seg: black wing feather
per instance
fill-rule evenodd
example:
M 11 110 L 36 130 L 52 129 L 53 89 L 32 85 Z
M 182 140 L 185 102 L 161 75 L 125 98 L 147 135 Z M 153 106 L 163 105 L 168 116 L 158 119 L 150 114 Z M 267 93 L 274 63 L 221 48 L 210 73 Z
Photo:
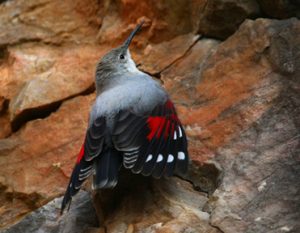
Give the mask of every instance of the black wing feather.
M 115 125 L 112 138 L 114 146 L 120 151 L 124 152 L 124 166 L 131 169 L 135 173 L 140 173 L 146 176 L 153 175 L 156 179 L 164 176 L 168 177 L 173 175 L 173 172 L 183 173 L 187 170 L 188 161 L 187 140 L 182 126 L 178 118 L 174 107 L 169 99 L 166 103 L 156 106 L 152 111 L 142 114 L 137 114 L 130 110 L 121 110 L 115 119 Z M 131 151 L 137 151 L 138 155 L 135 160 L 136 154 Z M 130 161 L 130 167 L 125 161 Z

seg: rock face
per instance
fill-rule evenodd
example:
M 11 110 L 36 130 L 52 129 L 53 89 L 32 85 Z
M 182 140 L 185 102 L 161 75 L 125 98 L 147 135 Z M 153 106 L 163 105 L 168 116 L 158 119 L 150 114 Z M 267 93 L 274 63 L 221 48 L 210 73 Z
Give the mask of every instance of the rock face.
M 37 233 L 75 232 L 79 233 L 87 232 L 89 229 L 97 227 L 98 225 L 96 213 L 88 193 L 84 191 L 80 191 L 77 196 L 73 200 L 73 204 L 70 209 L 69 214 L 67 215 L 60 216 L 60 205 L 63 198 L 56 198 L 42 207 L 34 211 L 29 215 L 28 215 L 16 224 L 0 232 L 5 233 L 22 233 L 26 228 L 26 232 Z
M 14 221 L 16 217 L 20 216 L 50 200 L 62 194 L 67 184 L 69 175 L 73 167 L 73 165 L 78 149 L 83 141 L 87 122 L 89 109 L 94 96 L 95 95 L 79 97 L 65 102 L 59 109 L 59 111 L 44 119 L 40 119 L 30 122 L 24 127 L 16 133 L 11 136 L 0 141 L 0 177 L 2 194 L 1 197 L 1 219 L 0 224 L 4 225 L 9 222 Z
M 1 93 L 3 97 L 10 100 L 9 108 L 10 120 L 19 124 L 18 120 L 30 115 L 35 109 L 47 107 L 71 97 L 87 91 L 93 87 L 93 76 L 96 62 L 103 52 L 98 47 L 86 45 L 85 46 L 67 47 L 63 49 L 30 44 L 23 45 L 16 48 L 12 48 L 8 50 L 9 56 L 12 62 L 5 68 L 9 70 L 8 75 L 2 79 Z
M 297 1 L 278 1 L 271 4 L 267 1 L 196 0 L 156 1 L 152 4 L 148 1 L 125 0 L 109 1 L 41 1 L 0 1 L 0 222 L 1 232 L 37 232 L 142 233 L 189 232 L 232 233 L 299 232 L 300 206 L 299 164 L 300 158 L 300 22 L 298 18 L 282 19 L 294 16 L 299 17 Z M 160 79 L 172 98 L 188 135 L 191 160 L 189 172 L 183 177 L 175 177 L 168 180 L 155 180 L 131 174 L 123 170 L 118 186 L 114 189 L 93 193 L 93 210 L 90 196 L 83 190 L 72 203 L 71 211 L 60 217 L 57 210 L 66 186 L 77 154 L 84 137 L 90 107 L 95 97 L 93 84 L 95 64 L 105 52 L 122 42 L 136 22 L 145 19 L 142 32 L 134 39 L 132 47 L 133 56 L 140 69 Z M 276 19 L 255 19 L 266 15 Z M 92 193 L 88 182 L 85 189 Z
M 209 215 L 202 210 L 208 199 L 207 194 L 195 191 L 190 183 L 177 178 L 173 178 L 168 180 L 154 180 L 136 175 L 123 171 L 119 184 L 114 190 L 105 190 L 97 194 L 94 198 L 100 216 L 99 223 L 107 227 L 107 232 L 119 233 L 117 232 L 197 232 L 202 233 L 207 232 L 216 233 L 220 231 L 209 224 Z
M 75 1 L 69 0 L 62 2 L 56 0 L 52 1 L 47 0 L 29 1 L 22 0 L 20 1 L 6 1 L 1 1 L 0 12 L 1 30 L 0 39 L 0 47 L 7 45 L 7 44 L 12 45 L 28 41 L 40 41 L 48 43 L 59 44 L 67 42 L 94 42 L 94 37 L 97 33 L 97 29 L 101 21 L 100 10 L 96 0 L 81 1 L 77 0 Z
M 258 3 L 254 0 L 243 1 L 225 0 L 214 0 L 212 1 L 206 1 L 205 7 L 199 12 L 200 18 L 198 28 L 199 32 L 205 35 L 218 38 L 225 38 L 234 33 L 238 27 L 245 19 L 249 18 L 253 18 L 259 16 L 261 12 Z
M 232 131 L 243 129 L 239 136 L 217 149 L 215 157 L 224 170 L 224 177 L 220 186 L 212 196 L 211 207 L 211 224 L 216 226 L 224 232 L 296 232 L 300 230 L 299 220 L 300 214 L 296 206 L 300 205 L 299 188 L 296 179 L 299 175 L 299 145 L 300 137 L 299 132 L 300 122 L 299 113 L 300 108 L 299 75 L 300 40 L 293 35 L 300 35 L 300 23 L 295 19 L 281 21 L 264 20 L 248 21 L 243 24 L 238 32 L 220 46 L 216 52 L 212 55 L 211 59 L 215 59 L 213 64 L 218 64 L 223 67 L 219 71 L 224 72 L 224 67 L 232 67 L 232 72 L 226 71 L 226 76 L 232 80 L 242 76 L 241 82 L 252 94 L 248 96 L 247 91 L 242 91 L 239 102 L 221 114 L 215 121 L 225 121 L 234 119 L 234 115 L 239 114 L 236 123 L 240 127 L 229 130 L 231 123 L 227 124 L 229 134 L 225 137 L 229 140 Z M 238 53 L 230 53 L 232 46 L 237 41 L 239 45 Z M 232 66 L 232 60 L 242 60 L 241 67 Z M 217 66 L 207 64 L 211 67 L 207 71 L 218 71 Z M 225 53 L 234 55 L 227 61 L 223 59 Z M 260 78 L 251 85 L 251 78 Z M 251 66 L 255 70 L 254 74 L 247 68 Z M 238 85 L 234 89 L 239 91 Z M 219 63 L 221 59 L 225 64 Z

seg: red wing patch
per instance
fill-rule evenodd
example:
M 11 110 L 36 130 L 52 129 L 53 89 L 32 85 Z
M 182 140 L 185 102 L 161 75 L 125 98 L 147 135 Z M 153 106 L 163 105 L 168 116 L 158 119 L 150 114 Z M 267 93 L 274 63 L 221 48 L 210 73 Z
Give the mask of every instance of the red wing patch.
M 135 173 L 140 173 L 146 176 L 152 175 L 153 177 L 160 178 L 162 175 L 168 177 L 173 175 L 173 172 L 179 173 L 183 173 L 187 170 L 188 162 L 187 142 L 184 130 L 177 116 L 173 103 L 169 99 L 163 104 L 157 106 L 149 112 L 145 112 L 144 115 L 136 114 L 129 110 L 121 110 L 116 118 L 116 122 L 112 137 L 116 149 L 123 152 L 123 163 L 125 168 L 130 169 Z
M 166 138 L 174 134 L 174 130 L 175 128 L 179 123 L 178 119 L 175 114 L 172 114 L 172 115 L 168 117 L 163 117 L 159 116 L 151 117 L 153 116 L 148 117 L 147 123 L 150 130 L 149 135 L 148 133 L 147 138 L 150 142 L 154 137 L 155 136 L 158 140 L 162 135 L 163 132 L 163 136 Z M 171 131 L 170 129 L 171 126 Z
M 79 153 L 78 157 L 77 158 L 77 162 L 75 163 L 79 164 L 82 159 L 84 155 L 84 144 L 83 144 Z
M 155 135 L 158 138 L 160 138 L 162 131 L 166 122 L 167 121 L 165 117 L 156 116 L 154 117 L 150 116 L 147 121 L 150 131 L 148 135 L 147 134 L 147 138 L 150 142 L 152 140 Z
M 158 139 L 162 136 L 162 131 L 164 131 L 164 132 L 163 136 L 166 138 L 173 135 L 175 130 L 176 126 L 180 125 L 180 122 L 175 112 L 173 103 L 169 100 L 164 104 L 164 105 L 166 109 L 171 113 L 165 116 L 149 116 L 147 120 L 148 126 L 150 130 L 149 135 L 148 133 L 147 138 L 150 142 L 152 140 L 154 136 Z M 171 126 L 171 131 L 170 129 Z

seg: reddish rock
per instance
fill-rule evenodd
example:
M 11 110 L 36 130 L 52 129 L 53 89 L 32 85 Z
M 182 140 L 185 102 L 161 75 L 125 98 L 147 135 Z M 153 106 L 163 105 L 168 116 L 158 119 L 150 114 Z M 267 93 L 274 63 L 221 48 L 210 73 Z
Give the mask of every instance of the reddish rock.
M 300 66 L 298 48 L 300 44 L 299 37 L 293 35 L 300 35 L 300 23 L 296 20 L 278 21 L 259 20 L 245 22 L 237 33 L 225 42 L 221 44 L 205 63 L 202 74 L 202 79 L 197 88 L 201 96 L 207 101 L 205 106 L 186 111 L 186 123 L 196 122 L 209 137 L 204 140 L 201 131 L 198 136 L 204 144 L 215 151 L 218 157 L 216 158 L 223 168 L 225 175 L 220 187 L 214 194 L 215 201 L 212 215 L 212 224 L 225 232 L 277 232 L 277 229 L 293 231 L 300 228 L 296 220 L 300 216 L 294 208 L 294 204 L 300 201 L 296 193 L 298 188 L 283 188 L 288 184 L 293 187 L 296 178 L 299 174 L 295 169 L 289 170 L 289 166 L 295 167 L 297 159 L 294 155 L 298 151 L 299 139 L 299 100 L 299 81 L 296 76 Z M 285 213 L 296 213 L 290 215 Z M 284 201 L 280 198 L 284 196 Z
M 3 69 L 1 73 L 7 74 L 1 81 L 0 89 L 2 94 L 6 99 L 10 99 L 9 111 L 11 122 L 24 111 L 49 105 L 81 93 L 94 86 L 94 79 L 95 65 L 98 60 L 106 51 L 108 47 L 99 47 L 87 45 L 83 46 L 66 46 L 63 48 L 58 48 L 50 46 L 27 44 L 28 45 L 15 47 L 9 49 L 9 61 Z
M 173 66 L 166 72 L 165 76 L 170 75 L 168 80 L 176 80 L 179 84 L 173 86 L 175 98 L 183 104 L 177 108 L 181 114 L 183 123 L 187 125 L 187 130 L 190 136 L 200 141 L 208 148 L 214 151 L 225 144 L 238 134 L 244 130 L 261 117 L 272 105 L 272 100 L 276 99 L 280 93 L 280 87 L 276 81 L 279 77 L 268 60 L 267 56 L 262 57 L 258 57 L 257 53 L 262 52 L 270 45 L 272 35 L 266 33 L 271 21 L 265 21 L 261 20 L 254 33 L 250 34 L 253 31 L 251 21 L 244 24 L 244 27 L 228 40 L 218 46 L 217 50 L 208 55 L 204 61 L 193 69 L 196 73 L 198 69 L 199 76 L 196 78 L 183 72 L 181 73 L 182 67 L 186 67 L 188 62 L 192 66 L 193 56 L 189 62 L 189 57 L 179 63 Z M 200 155 L 196 159 L 204 162 L 207 158 L 205 154 L 202 160 Z
M 139 69 L 144 70 L 149 73 L 155 75 L 153 74 L 158 74 L 168 67 L 177 60 L 180 59 L 197 40 L 199 37 L 192 34 L 187 34 L 185 35 L 179 36 L 169 41 L 166 41 L 159 44 L 150 44 L 146 47 L 141 55 L 134 56 L 138 64 L 140 63 Z
M 0 96 L 0 112 L 2 112 L 4 108 L 5 98 L 2 96 Z
M 83 43 L 95 41 L 96 36 L 100 22 L 100 17 L 98 16 L 99 8 L 98 2 L 95 0 L 87 0 L 83 2 L 78 0 L 57 1 L 40 0 L 36 1 L 6 1 L 0 5 L 0 19 L 1 23 L 0 28 L 0 47 L 7 45 L 16 44 L 25 41 L 41 41 L 58 44 L 65 42 Z
M 177 1 L 167 1 L 159 0 L 154 2 L 150 2 L 146 0 L 137 1 L 135 0 L 122 0 L 114 1 L 108 0 L 103 6 L 103 10 L 104 14 L 102 26 L 99 32 L 99 39 L 101 42 L 118 43 L 126 37 L 136 22 L 143 19 L 147 22 L 142 33 L 142 37 L 148 39 L 152 42 L 156 43 L 171 39 L 179 35 L 188 33 L 194 30 L 193 23 L 191 15 L 201 6 L 203 6 L 205 1 L 200 0 L 193 4 L 193 2 L 181 0 Z
M 4 113 L 0 114 L 0 139 L 4 138 L 10 135 L 12 132 L 9 116 L 7 113 Z
M 87 124 L 88 114 L 94 95 L 89 96 L 78 97 L 66 102 L 60 107 L 58 111 L 46 118 L 29 122 L 25 127 L 15 134 L 8 138 L 0 140 L 0 185 L 3 191 L 1 194 L 2 203 L 0 223 L 2 225 L 15 220 L 16 217 L 21 215 L 55 197 L 64 193 L 76 156 L 83 141 Z
M 104 16 L 102 20 L 102 26 L 98 35 L 100 42 L 118 43 L 124 39 L 136 22 L 142 19 L 146 21 L 143 32 L 138 41 L 141 43 L 141 38 L 157 43 L 169 40 L 179 35 L 194 32 L 200 33 L 211 37 L 224 39 L 231 35 L 245 19 L 257 17 L 261 15 L 259 4 L 255 0 L 247 1 L 220 0 L 208 1 L 201 0 L 191 1 L 178 0 L 176 1 L 164 1 L 160 0 L 153 2 L 143 0 L 136 2 L 136 0 L 120 0 L 116 1 L 108 1 L 102 5 L 102 11 Z
M 214 155 L 197 137 L 203 130 L 202 126 L 197 122 L 192 123 L 186 120 L 188 116 L 193 114 L 188 112 L 195 110 L 195 108 L 203 106 L 202 102 L 206 103 L 199 96 L 196 86 L 199 82 L 201 73 L 203 68 L 203 64 L 207 59 L 211 53 L 215 50 L 219 43 L 218 41 L 210 39 L 201 39 L 194 45 L 188 53 L 176 62 L 169 68 L 162 72 L 161 77 L 165 87 L 171 95 L 171 97 L 175 104 L 181 120 L 186 126 L 186 132 L 189 137 L 189 150 L 192 156 L 198 160 L 203 157 L 203 161 Z

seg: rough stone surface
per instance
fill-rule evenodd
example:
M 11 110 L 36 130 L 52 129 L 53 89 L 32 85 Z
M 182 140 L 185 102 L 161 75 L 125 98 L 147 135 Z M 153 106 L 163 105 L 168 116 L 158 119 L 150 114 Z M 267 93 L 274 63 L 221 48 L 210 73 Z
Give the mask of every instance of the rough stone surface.
M 166 41 L 159 44 L 153 45 L 148 45 L 144 50 L 142 54 L 136 57 L 137 62 L 140 63 L 139 69 L 146 71 L 151 74 L 154 75 L 158 74 L 167 68 L 173 63 L 177 60 L 181 58 L 197 40 L 199 37 L 192 34 L 188 34 L 179 36 L 169 41 Z
M 299 116 L 300 112 L 299 75 L 300 65 L 299 61 L 300 55 L 300 37 L 294 35 L 300 35 L 300 21 L 294 20 L 278 21 L 258 20 L 254 22 L 247 21 L 234 36 L 242 38 L 243 33 L 251 32 L 258 38 L 251 41 L 258 46 L 252 46 L 254 56 L 259 54 L 262 62 L 265 56 L 272 71 L 265 76 L 264 85 L 258 89 L 252 97 L 252 102 L 262 104 L 269 98 L 265 96 L 271 90 L 273 98 L 267 105 L 271 104 L 258 119 L 254 122 L 238 137 L 217 150 L 216 158 L 224 170 L 224 178 L 220 186 L 213 195 L 212 206 L 211 223 L 216 226 L 224 232 L 300 232 L 299 217 L 300 195 L 299 197 L 300 186 L 296 179 L 299 175 L 300 147 L 300 120 Z M 244 58 L 243 64 L 247 64 Z
M 4 45 L 11 45 L 26 41 L 43 41 L 49 43 L 60 44 L 65 42 L 84 43 L 93 41 L 97 31 L 98 27 L 101 22 L 101 18 L 99 14 L 99 6 L 96 0 L 78 1 L 80 0 L 69 0 L 62 2 L 58 0 L 53 1 L 45 0 L 30 1 L 24 0 L 20 1 L 4 1 L 0 6 L 0 19 L 1 23 L 0 28 L 0 48 Z
M 100 42 L 105 42 L 110 41 L 119 42 L 131 31 L 134 26 L 133 23 L 142 19 L 146 21 L 145 29 L 138 38 L 141 37 L 156 43 L 174 38 L 176 36 L 193 31 L 193 25 L 194 23 L 191 16 L 195 11 L 195 9 L 201 8 L 204 4 L 204 0 L 197 1 L 197 4 L 192 5 L 192 1 L 179 0 L 171 1 L 157 0 L 159 1 L 150 2 L 146 0 L 141 0 L 137 2 L 134 0 L 116 0 L 118 1 L 108 0 L 103 3 L 103 12 L 102 26 L 99 32 L 98 37 Z
M 7 63 L 7 67 L 1 73 L 7 73 L 6 69 L 9 70 L 8 74 L 1 79 L 1 95 L 10 101 L 9 108 L 10 120 L 14 121 L 16 117 L 31 109 L 40 108 L 58 102 L 86 91 L 94 85 L 94 75 L 95 65 L 98 59 L 106 51 L 94 46 L 74 46 L 59 48 L 50 46 L 27 44 L 26 45 L 12 48 L 8 50 L 9 54 L 8 59 L 12 61 Z
M 209 148 L 204 145 L 198 138 L 203 129 L 201 127 L 197 119 L 192 123 L 187 120 L 188 116 L 192 115 L 192 111 L 196 110 L 197 107 L 201 108 L 206 101 L 200 98 L 199 99 L 199 94 L 196 88 L 203 68 L 203 65 L 212 52 L 216 49 L 219 43 L 217 40 L 209 39 L 200 39 L 184 57 L 176 62 L 170 67 L 161 73 L 161 78 L 165 86 L 170 94 L 172 99 L 176 105 L 182 121 L 186 126 L 186 132 L 189 137 L 189 150 L 192 157 L 198 160 L 202 159 L 206 160 L 213 155 Z
M 22 232 L 46 231 L 61 232 L 82 232 L 75 219 L 82 217 L 77 210 L 63 216 L 60 221 L 54 222 L 58 209 L 47 206 L 31 215 L 31 212 L 63 194 L 75 159 L 83 139 L 90 106 L 93 100 L 93 77 L 96 61 L 112 46 L 119 45 L 139 20 L 145 20 L 142 32 L 134 39 L 131 48 L 133 56 L 141 69 L 160 79 L 174 101 L 189 138 L 189 150 L 191 157 L 190 169 L 187 176 L 160 181 L 123 173 L 117 188 L 94 194 L 94 200 L 100 226 L 93 224 L 83 232 L 93 233 L 128 232 L 162 233 L 167 232 L 256 233 L 299 232 L 299 160 L 300 124 L 299 120 L 300 24 L 297 18 L 282 20 L 267 19 L 245 20 L 259 16 L 281 18 L 297 16 L 297 1 L 244 1 L 219 0 L 213 1 L 196 0 L 192 1 L 179 0 L 165 1 L 108 0 L 58 1 L 10 1 L 0 1 L 0 226 L 13 233 L 22 226 Z M 51 221 L 47 222 L 41 213 L 49 213 Z M 90 207 L 89 197 L 81 196 L 87 202 Z M 222 41 L 206 37 L 227 39 Z M 38 223 L 30 226 L 29 221 Z
M 0 133 L 0 139 L 4 138 L 10 135 L 11 133 L 11 128 L 9 116 L 7 113 L 1 114 L 0 112 L 0 126 L 1 124 Z
M 133 28 L 132 22 L 144 19 L 147 23 L 144 28 L 146 29 L 140 38 L 145 38 L 150 41 L 155 43 L 169 40 L 176 36 L 190 32 L 197 32 L 211 37 L 224 39 L 231 35 L 245 19 L 257 17 L 261 15 L 260 6 L 257 1 L 253 0 L 244 1 L 224 0 L 215 0 L 211 1 L 199 0 L 190 1 L 180 0 L 165 1 L 161 0 L 150 2 L 146 0 L 142 0 L 137 3 L 136 0 L 119 0 L 115 1 L 109 0 L 104 3 L 102 25 L 98 35 L 101 42 L 106 42 L 111 40 L 118 41 L 126 35 Z M 172 8 L 172 11 L 167 10 Z
M 185 90 L 179 96 L 181 103 L 177 108 L 182 115 L 182 120 L 187 126 L 187 131 L 192 139 L 200 140 L 203 145 L 214 151 L 225 144 L 241 132 L 249 127 L 265 113 L 273 104 L 273 100 L 277 99 L 280 95 L 281 89 L 280 81 L 283 76 L 291 77 L 296 75 L 299 66 L 297 58 L 299 52 L 297 51 L 298 43 L 297 38 L 292 37 L 292 33 L 299 34 L 299 24 L 298 20 L 280 21 L 261 20 L 253 21 L 248 20 L 244 23 L 239 30 L 232 37 L 221 44 L 209 54 L 207 58 L 198 68 L 199 73 L 198 80 L 189 75 L 184 73 L 180 75 L 180 62 L 178 65 L 179 69 L 174 65 L 174 71 L 170 70 L 171 74 L 170 78 L 180 80 L 179 87 L 186 86 Z M 176 96 L 178 88 L 174 88 L 174 92 L 170 91 Z M 285 43 L 285 49 L 280 45 Z M 180 96 L 189 96 L 189 98 L 183 98 Z M 200 161 L 201 155 L 197 157 Z M 294 88 L 299 88 L 296 84 Z M 208 159 L 204 156 L 204 160 Z
M 113 233 L 142 232 L 156 233 L 171 232 L 196 232 L 203 233 L 208 232 L 215 233 L 219 233 L 219 230 L 209 225 L 209 218 L 208 214 L 202 211 L 208 199 L 207 195 L 194 190 L 191 184 L 176 178 L 165 180 L 154 180 L 129 173 L 124 171 L 116 188 L 112 190 L 107 190 L 96 194 L 94 198 L 100 218 L 99 221 L 101 225 L 105 225 L 108 231 Z
M 0 224 L 4 225 L 9 222 L 46 202 L 63 193 L 67 184 L 70 173 L 73 167 L 74 161 L 83 140 L 87 123 L 88 114 L 94 95 L 89 96 L 78 97 L 64 103 L 57 112 L 44 119 L 40 119 L 30 122 L 23 128 L 15 134 L 8 138 L 0 140 L 0 181 L 1 195 Z
M 9 228 L 0 231 L 2 233 L 22 233 L 26 232 L 35 233 L 59 233 L 57 232 L 66 233 L 84 233 L 88 231 L 88 229 L 97 227 L 98 224 L 95 210 L 91 201 L 90 195 L 84 191 L 80 191 L 77 196 L 73 199 L 72 204 L 70 211 L 62 216 L 60 214 L 60 205 L 63 198 L 56 198 L 42 207 L 36 210 L 29 214 L 20 221 Z
M 211 216 L 212 224 L 216 226 L 224 232 L 255 232 L 259 233 L 268 232 L 272 233 L 279 232 L 299 232 L 300 228 L 299 220 L 300 216 L 299 210 L 300 200 L 298 179 L 300 174 L 300 153 L 299 141 L 300 137 L 299 130 L 299 93 L 295 96 L 288 94 L 282 100 L 276 101 L 276 105 L 264 114 L 262 118 L 257 121 L 255 125 L 242 134 L 239 139 L 234 140 L 228 145 L 218 151 L 218 160 L 225 171 L 223 180 L 221 185 L 213 195 L 212 202 L 213 209 Z M 287 104 L 289 99 L 297 96 L 298 99 Z
M 235 32 L 243 21 L 248 18 L 252 18 L 256 17 L 260 15 L 260 9 L 258 3 L 254 0 L 243 1 L 227 0 L 215 0 L 211 1 L 206 1 L 205 7 L 199 12 L 199 16 L 198 32 L 207 36 L 218 38 L 226 38 Z

